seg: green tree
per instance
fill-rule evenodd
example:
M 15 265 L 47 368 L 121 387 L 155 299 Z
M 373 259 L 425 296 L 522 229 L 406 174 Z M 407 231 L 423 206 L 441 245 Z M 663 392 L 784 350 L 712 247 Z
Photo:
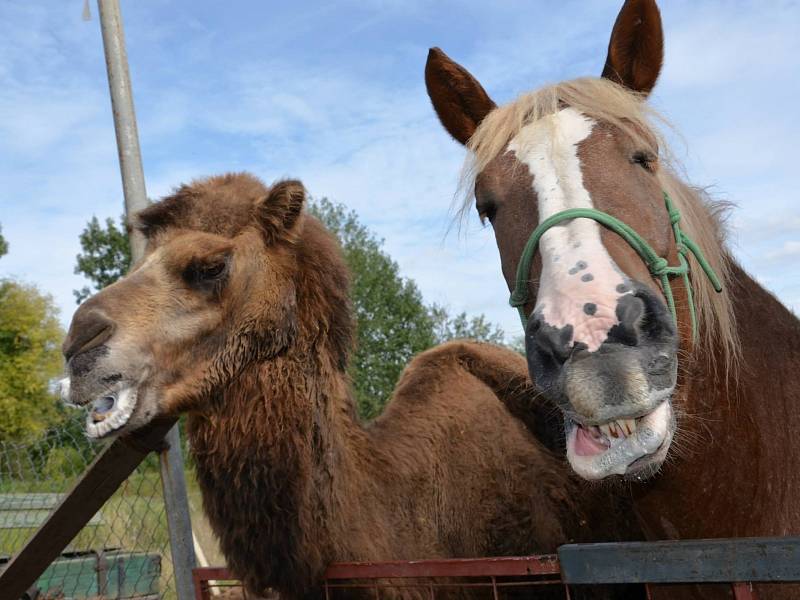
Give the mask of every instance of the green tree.
M 8 244 L 4 237 L 2 235 L 2 228 L 0 228 L 0 257 L 4 256 L 8 251 Z
M 82 274 L 92 282 L 92 288 L 85 286 L 80 290 L 72 290 L 78 304 L 82 302 L 93 293 L 111 284 L 121 277 L 129 270 L 131 262 L 130 247 L 124 217 L 120 217 L 120 224 L 118 228 L 111 218 L 107 218 L 103 227 L 94 215 L 80 236 L 82 252 L 76 256 L 77 263 L 74 270 L 75 274 Z
M 360 415 L 369 419 L 380 413 L 405 366 L 415 354 L 436 344 L 433 328 L 433 320 L 415 283 L 400 276 L 398 266 L 382 248 L 382 243 L 359 222 L 356 213 L 324 198 L 310 203 L 309 210 L 323 222 L 340 240 L 346 261 L 353 275 L 351 295 L 357 324 L 357 342 L 350 368 Z
M 60 419 L 60 413 L 55 396 L 50 390 L 50 382 L 62 372 L 62 360 L 59 346 L 64 335 L 57 318 L 58 312 L 52 298 L 39 292 L 36 287 L 5 279 L 0 281 L 0 440 L 12 440 L 42 433 L 46 428 Z
M 505 344 L 505 333 L 499 326 L 488 321 L 483 314 L 470 318 L 463 312 L 454 317 L 450 317 L 447 310 L 441 306 L 435 304 L 430 307 L 430 312 L 433 322 L 435 339 L 438 344 L 455 339 L 471 339 L 498 344 Z

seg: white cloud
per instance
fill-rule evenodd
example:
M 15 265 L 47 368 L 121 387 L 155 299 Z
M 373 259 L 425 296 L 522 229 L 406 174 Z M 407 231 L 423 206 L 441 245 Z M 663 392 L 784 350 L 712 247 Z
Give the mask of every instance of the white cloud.
M 786 70 L 787 64 L 800 64 L 800 42 L 797 32 L 800 22 L 796 2 L 773 2 L 768 7 L 762 2 L 744 2 L 734 6 L 729 2 L 707 2 L 663 5 L 662 10 L 667 28 L 665 63 L 670 67 L 665 74 L 668 85 L 684 88 L 692 94 L 711 89 L 714 96 L 721 100 L 716 92 L 721 85 L 732 85 L 741 88 L 742 82 L 751 79 L 770 80 L 776 84 L 791 78 L 792 70 Z
M 798 240 L 785 241 L 778 249 L 766 254 L 765 258 L 772 261 L 790 259 L 787 263 L 796 265 L 794 259 L 800 258 L 800 241 Z

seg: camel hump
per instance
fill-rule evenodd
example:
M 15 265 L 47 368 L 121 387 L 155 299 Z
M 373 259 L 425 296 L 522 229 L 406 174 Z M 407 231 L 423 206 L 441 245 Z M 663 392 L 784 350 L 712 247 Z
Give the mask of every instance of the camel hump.
M 557 411 L 541 396 L 529 377 L 525 358 L 511 349 L 493 344 L 468 340 L 456 340 L 439 345 L 416 356 L 404 370 L 396 387 L 390 405 L 425 402 L 451 395 L 444 391 L 452 387 L 454 382 L 470 375 L 489 388 L 510 414 L 522 421 L 526 428 L 546 447 L 555 451 L 563 446 L 562 424 L 556 420 Z M 450 398 L 450 402 L 467 402 L 467 398 L 457 399 Z
M 447 366 L 457 365 L 484 382 L 495 390 L 506 390 L 510 384 L 526 387 L 526 392 L 534 393 L 534 390 L 529 378 L 526 360 L 522 355 L 508 348 L 494 344 L 464 339 L 446 342 L 419 354 L 411 361 L 402 374 L 400 381 L 420 370 L 442 369 Z

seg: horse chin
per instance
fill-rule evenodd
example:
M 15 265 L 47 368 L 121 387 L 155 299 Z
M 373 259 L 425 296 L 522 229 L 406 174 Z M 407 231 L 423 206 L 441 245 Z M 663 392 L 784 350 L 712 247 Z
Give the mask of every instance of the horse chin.
M 636 419 L 621 419 L 593 426 L 584 425 L 566 416 L 566 437 L 567 457 L 574 471 L 583 478 L 589 480 L 600 480 L 615 475 L 634 480 L 641 481 L 653 476 L 658 472 L 666 456 L 675 432 L 675 419 L 670 400 L 665 400 L 652 410 Z

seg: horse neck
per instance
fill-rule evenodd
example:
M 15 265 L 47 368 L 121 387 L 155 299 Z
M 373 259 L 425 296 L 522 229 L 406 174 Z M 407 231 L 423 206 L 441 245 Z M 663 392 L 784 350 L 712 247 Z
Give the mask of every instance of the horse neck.
M 354 415 L 348 395 L 345 377 L 323 357 L 289 353 L 250 369 L 214 403 L 218 406 L 211 414 L 190 417 L 189 436 L 196 463 L 205 509 L 233 572 L 242 575 L 251 591 L 271 587 L 298 594 L 319 577 L 331 559 L 339 537 L 331 529 L 332 504 L 344 494 L 350 494 L 361 470 L 357 457 L 365 455 L 366 438 Z
M 732 297 L 741 347 L 741 364 L 736 372 L 724 373 L 721 347 L 696 350 L 693 364 L 688 368 L 676 402 L 686 413 L 679 421 L 679 429 L 671 451 L 676 460 L 665 466 L 663 473 L 637 492 L 637 509 L 650 536 L 658 538 L 673 537 L 684 538 L 800 534 L 800 504 L 792 499 L 800 495 L 800 472 L 795 468 L 800 461 L 800 411 L 797 406 L 800 392 L 800 321 L 738 266 L 734 264 L 728 290 Z
M 800 320 L 751 277 L 734 261 L 728 291 L 732 298 L 741 350 L 741 361 L 737 368 L 725 373 L 721 347 L 710 348 L 708 352 L 701 349 L 688 378 L 689 407 L 692 412 L 719 411 L 730 417 L 721 421 L 720 429 L 729 429 L 744 419 L 755 434 L 763 434 L 761 442 L 793 435 L 790 425 L 800 426 L 800 415 L 795 400 L 800 392 L 800 371 L 796 368 L 800 361 Z M 793 446 L 800 452 L 800 445 L 785 438 L 787 446 L 782 452 Z

